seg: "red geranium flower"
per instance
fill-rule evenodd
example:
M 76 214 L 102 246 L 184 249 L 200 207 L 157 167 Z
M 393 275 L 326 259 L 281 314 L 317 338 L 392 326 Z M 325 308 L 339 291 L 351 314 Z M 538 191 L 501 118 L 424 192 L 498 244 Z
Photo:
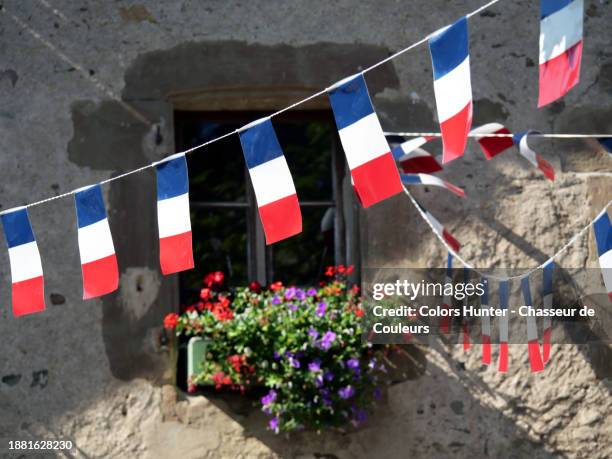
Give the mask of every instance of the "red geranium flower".
M 337 269 L 337 273 L 340 274 L 344 274 L 346 272 L 346 268 L 345 266 L 341 264 L 342 265 L 338 265 Z
M 325 276 L 329 277 L 333 277 L 335 273 L 335 269 L 334 266 L 329 266 L 326 268 L 325 275 Z
M 169 329 L 173 329 L 177 326 L 179 317 L 177 313 L 170 313 L 165 316 L 164 321 L 164 328 Z
M 257 293 L 261 292 L 261 285 L 259 282 L 255 281 L 254 281 L 250 283 L 248 287 L 251 291 Z
M 364 314 L 364 310 L 360 307 L 356 307 L 354 311 L 355 315 L 358 317 L 363 317 L 365 313 Z
M 280 290 L 283 286 L 282 282 L 278 281 L 271 284 L 270 285 L 270 290 L 275 291 L 276 291 Z
M 348 266 L 347 266 L 346 270 L 346 274 L 349 275 L 354 271 L 354 265 L 350 265 Z
M 206 300 L 212 297 L 211 289 L 207 287 L 208 288 L 205 288 L 201 289 L 200 296 L 201 299 Z
M 209 273 L 204 277 L 203 282 L 206 286 L 210 288 L 214 285 L 219 285 L 223 283 L 224 278 L 224 274 L 220 271 L 215 271 L 217 272 L 213 272 Z

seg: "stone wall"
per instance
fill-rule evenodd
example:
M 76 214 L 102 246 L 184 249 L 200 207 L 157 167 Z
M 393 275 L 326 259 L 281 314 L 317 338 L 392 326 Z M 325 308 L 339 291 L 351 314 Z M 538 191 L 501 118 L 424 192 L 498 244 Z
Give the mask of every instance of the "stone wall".
M 555 345 L 551 365 L 543 374 L 529 375 L 524 346 L 511 346 L 511 372 L 506 376 L 480 366 L 478 349 L 465 355 L 458 346 L 440 341 L 429 347 L 409 346 L 411 374 L 390 387 L 377 414 L 359 431 L 277 437 L 265 430 L 264 416 L 239 397 L 189 397 L 172 389 L 167 353 L 158 345 L 162 315 L 176 308 L 176 277 L 162 278 L 157 266 L 153 176 L 149 170 L 104 187 L 121 271 L 121 290 L 100 300 L 82 302 L 73 201 L 67 197 L 30 209 L 45 269 L 47 312 L 15 320 L 10 311 L 10 279 L 7 252 L 0 249 L 0 333 L 4 344 L 0 359 L 0 438 L 73 438 L 82 457 L 612 457 L 611 351 L 607 345 Z M 275 88 L 294 88 L 296 99 L 367 66 L 476 8 L 483 2 L 410 1 L 188 1 L 106 2 L 55 0 L 25 1 L 5 0 L 0 17 L 0 166 L 5 173 L 0 188 L 2 210 L 57 194 L 117 175 L 155 160 L 173 150 L 173 108 L 194 102 L 193 93 L 210 102 L 224 88 L 251 88 L 235 96 L 235 108 L 249 106 L 249 94 L 265 95 Z M 537 140 L 533 143 L 555 167 L 558 179 L 551 185 L 514 152 L 486 162 L 472 143 L 464 159 L 455 162 L 443 176 L 466 189 L 469 199 L 461 201 L 435 190 L 414 193 L 465 245 L 461 253 L 477 267 L 530 267 L 543 261 L 592 218 L 610 198 L 612 160 L 588 142 Z M 549 132 L 612 132 L 612 54 L 609 50 L 610 1 L 586 0 L 585 5 L 585 45 L 581 83 L 568 96 L 546 108 L 537 111 L 538 1 L 504 1 L 470 20 L 471 62 L 476 125 L 497 120 L 516 130 L 535 128 Z M 442 266 L 446 254 L 403 195 L 361 212 L 364 266 Z M 421 47 L 366 75 L 384 129 L 417 131 L 437 129 L 428 49 Z M 593 239 L 589 236 L 580 239 L 559 262 L 566 267 L 597 266 Z M 267 105 L 283 104 L 287 89 Z M 328 106 L 323 98 L 315 106 Z

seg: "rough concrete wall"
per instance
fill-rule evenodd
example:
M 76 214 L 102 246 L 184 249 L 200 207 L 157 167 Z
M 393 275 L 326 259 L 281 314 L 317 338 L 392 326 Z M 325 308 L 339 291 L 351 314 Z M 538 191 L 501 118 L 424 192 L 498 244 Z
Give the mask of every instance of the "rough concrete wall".
M 122 271 L 121 290 L 101 301 L 82 302 L 73 203 L 67 198 L 31 209 L 45 270 L 48 309 L 44 314 L 16 319 L 10 313 L 8 256 L 0 249 L 2 352 L 0 356 L 0 437 L 74 438 L 84 457 L 121 457 L 307 457 L 318 454 L 340 457 L 512 457 L 612 457 L 609 349 L 595 346 L 555 346 L 549 371 L 530 377 L 522 347 L 512 347 L 512 373 L 506 377 L 480 367 L 478 352 L 467 353 L 442 343 L 418 351 L 427 366 L 410 380 L 393 386 L 376 416 L 360 432 L 298 435 L 289 440 L 266 433 L 262 416 L 235 399 L 187 397 L 166 386 L 168 366 L 157 345 L 160 319 L 174 307 L 174 278 L 161 278 L 157 266 L 152 200 L 155 185 L 149 172 L 107 187 L 107 199 Z M 416 40 L 481 4 L 477 1 L 336 1 L 168 2 L 14 1 L 4 1 L 0 24 L 0 145 L 4 152 L 0 160 L 5 179 L 0 187 L 2 209 L 96 182 L 151 161 L 172 150 L 172 108 L 167 99 L 168 91 L 187 91 L 213 85 L 271 86 L 275 84 L 322 87 Z M 444 175 L 467 190 L 470 199 L 462 202 L 433 190 L 414 194 L 465 243 L 464 256 L 478 266 L 524 267 L 539 263 L 582 227 L 610 197 L 610 177 L 594 175 L 610 169 L 612 161 L 585 142 L 541 141 L 534 143 L 557 169 L 558 180 L 550 185 L 514 153 L 486 163 L 474 147 Z M 476 123 L 500 121 L 517 130 L 533 128 L 554 132 L 589 130 L 611 132 L 612 54 L 608 50 L 609 1 L 586 1 L 584 66 L 580 85 L 561 101 L 541 110 L 536 110 L 538 21 L 537 1 L 503 2 L 470 21 L 471 61 Z M 441 265 L 445 254 L 403 196 L 362 212 L 365 266 Z M 435 110 L 428 52 L 423 46 L 366 76 L 385 129 L 435 129 Z M 569 267 L 595 266 L 593 241 L 585 236 L 560 261 Z

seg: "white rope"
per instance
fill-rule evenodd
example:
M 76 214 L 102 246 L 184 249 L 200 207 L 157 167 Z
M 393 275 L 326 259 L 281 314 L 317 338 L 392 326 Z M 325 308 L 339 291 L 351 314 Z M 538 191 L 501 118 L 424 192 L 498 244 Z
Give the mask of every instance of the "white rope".
M 429 39 L 429 35 L 420 40 L 376 63 L 356 74 L 364 74 L 392 60 L 410 50 L 424 43 Z M 268 116 L 269 119 L 292 109 L 327 93 L 330 87 L 328 87 L 275 112 Z M 243 126 L 235 130 L 183 151 L 175 154 L 188 154 L 199 149 L 228 137 L 241 131 L 245 127 Z M 145 170 L 154 167 L 154 164 L 149 164 L 99 182 L 99 184 L 105 184 Z M 66 197 L 74 194 L 77 190 L 72 190 L 67 192 L 31 203 L 23 206 L 27 208 L 32 207 Z M 502 0 L 493 0 L 466 15 L 468 19 L 497 3 Z M 13 18 L 17 21 L 24 27 L 28 27 L 21 21 L 17 18 Z
M 535 133 L 529 133 L 529 137 L 558 138 L 612 138 L 612 134 L 585 134 L 557 133 L 559 134 L 551 133 Z M 383 135 L 388 136 L 415 137 L 442 137 L 442 133 L 432 132 L 391 132 L 385 131 Z M 507 133 L 469 133 L 467 137 L 477 138 L 490 137 L 513 137 L 515 134 Z
M 555 254 L 551 256 L 543 263 L 519 275 L 509 276 L 504 277 L 492 275 L 481 271 L 475 268 L 452 249 L 432 224 L 418 203 L 408 190 L 405 185 L 402 185 L 405 193 L 407 195 L 414 206 L 436 236 L 451 254 L 463 264 L 463 266 L 470 269 L 484 277 L 495 279 L 499 281 L 503 281 L 515 279 L 521 279 L 542 268 L 547 264 L 557 258 L 563 253 L 590 229 L 592 225 L 599 217 L 605 213 L 612 203 L 611 199 L 598 214 L 584 227 L 563 245 Z

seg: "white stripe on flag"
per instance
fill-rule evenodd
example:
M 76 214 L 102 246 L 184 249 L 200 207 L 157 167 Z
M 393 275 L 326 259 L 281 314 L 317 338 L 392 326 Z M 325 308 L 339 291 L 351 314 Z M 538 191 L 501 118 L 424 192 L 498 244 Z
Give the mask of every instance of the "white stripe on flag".
M 258 208 L 283 198 L 296 194 L 294 183 L 284 155 L 283 155 L 261 164 L 249 170 L 249 172 L 257 200 Z
M 433 185 L 442 187 L 446 187 L 446 186 L 443 180 L 442 180 L 437 177 L 427 174 L 418 174 L 420 180 L 423 185 Z
M 458 113 L 465 107 L 472 98 L 470 74 L 469 55 L 465 60 L 454 69 L 442 77 L 434 81 L 434 89 L 438 116 L 440 124 Z
M 540 27 L 540 48 L 539 63 L 542 64 L 562 54 L 583 39 L 583 0 L 574 0 L 565 7 L 542 20 Z
M 187 193 L 171 198 L 157 201 L 158 221 L 159 237 L 162 238 L 185 233 L 191 230 L 189 206 L 189 195 Z
M 78 229 L 78 241 L 81 264 L 89 263 L 114 254 L 115 252 L 109 225 L 106 218 L 95 223 Z
M 495 133 L 500 130 L 505 128 L 504 126 L 499 123 L 489 123 L 484 125 L 483 125 L 476 128 L 472 129 L 471 134 L 490 134 Z
M 599 257 L 599 261 L 601 269 L 604 282 L 607 292 L 612 292 L 612 250 L 609 250 Z
M 538 340 L 538 337 L 536 319 L 536 318 L 530 315 L 528 315 L 526 319 L 527 325 L 527 337 L 528 341 Z
M 384 154 L 390 152 L 390 148 L 384 135 L 376 113 L 371 113 L 358 121 L 340 130 L 339 134 L 343 148 L 346 154 L 347 162 L 351 170 L 359 166 L 379 157 Z
M 506 314 L 502 316 L 499 317 L 499 334 L 500 342 L 508 342 L 508 311 L 506 308 Z
M 417 149 L 429 141 L 424 137 L 417 137 L 402 143 L 401 147 L 405 154 L 407 154 Z
M 9 257 L 12 283 L 20 282 L 26 280 L 39 277 L 43 275 L 41 260 L 36 241 L 32 241 L 32 242 L 9 248 Z

